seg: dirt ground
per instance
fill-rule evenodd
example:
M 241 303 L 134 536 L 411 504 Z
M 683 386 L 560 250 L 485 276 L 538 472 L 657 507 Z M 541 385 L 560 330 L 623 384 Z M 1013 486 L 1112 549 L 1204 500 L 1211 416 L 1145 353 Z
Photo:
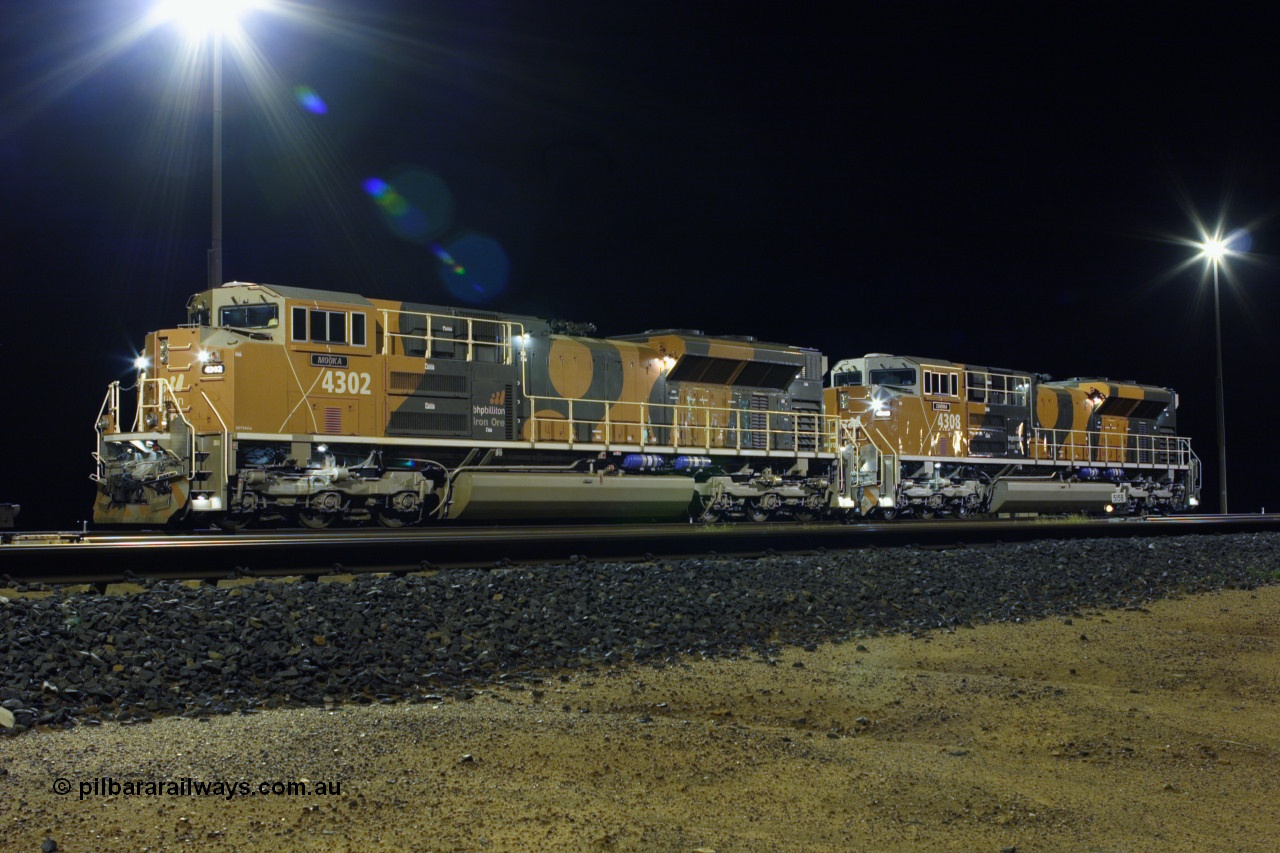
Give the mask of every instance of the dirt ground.
M 1280 586 L 1156 603 L 1147 611 L 1092 612 L 1042 622 L 870 639 L 784 653 L 777 661 L 701 661 L 673 667 L 602 670 L 515 689 L 491 689 L 467 701 L 279 711 L 201 721 L 177 718 L 136 726 L 104 725 L 0 739 L 0 851 L 23 851 L 118 851 L 701 851 L 1262 851 L 1280 848 Z

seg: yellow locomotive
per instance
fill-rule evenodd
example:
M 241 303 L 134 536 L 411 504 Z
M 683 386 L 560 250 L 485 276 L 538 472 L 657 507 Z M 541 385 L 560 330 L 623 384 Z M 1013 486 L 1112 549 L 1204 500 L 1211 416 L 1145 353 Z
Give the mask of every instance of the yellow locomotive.
M 139 358 L 136 403 L 129 421 L 119 382 L 110 386 L 98 420 L 96 523 L 160 524 L 195 515 L 228 527 L 295 520 L 308 528 L 375 519 L 388 526 L 438 519 L 673 517 L 690 513 L 816 516 L 827 504 L 834 453 L 835 421 L 821 414 L 823 357 L 814 350 L 672 329 L 606 340 L 554 333 L 547 322 L 531 317 L 370 299 L 346 294 L 236 282 L 191 296 L 186 325 L 150 333 Z
M 1185 509 L 1199 498 L 1199 461 L 1175 430 L 1176 395 L 1168 389 L 1098 379 L 1052 382 L 1037 374 L 878 354 L 838 362 L 825 389 L 826 357 L 814 349 L 672 329 L 604 339 L 560 332 L 536 317 L 381 300 L 325 291 L 235 282 L 192 295 L 185 324 L 147 334 L 131 401 L 117 381 L 109 387 L 97 421 L 95 523 L 148 525 L 204 521 L 227 527 L 291 522 L 314 528 L 374 520 L 391 527 L 443 519 L 634 518 L 751 519 L 1041 512 L 1164 512 Z
M 1099 379 L 1075 379 L 1057 382 L 1025 372 L 882 354 L 871 354 L 835 364 L 824 408 L 841 422 L 842 468 L 839 503 L 859 514 L 890 518 L 903 512 L 926 518 L 942 514 L 1091 512 L 1120 513 L 1173 512 L 1198 504 L 1201 466 L 1187 438 L 1176 435 L 1177 396 L 1171 389 Z

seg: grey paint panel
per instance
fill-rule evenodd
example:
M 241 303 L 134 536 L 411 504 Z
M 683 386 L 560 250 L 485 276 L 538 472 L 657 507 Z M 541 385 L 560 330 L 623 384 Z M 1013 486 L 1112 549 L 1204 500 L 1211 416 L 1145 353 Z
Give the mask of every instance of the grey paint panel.
M 1102 512 L 1111 502 L 1115 488 L 1111 483 L 1070 483 L 1055 481 L 1016 481 L 1004 480 L 996 483 L 993 488 L 990 512 Z

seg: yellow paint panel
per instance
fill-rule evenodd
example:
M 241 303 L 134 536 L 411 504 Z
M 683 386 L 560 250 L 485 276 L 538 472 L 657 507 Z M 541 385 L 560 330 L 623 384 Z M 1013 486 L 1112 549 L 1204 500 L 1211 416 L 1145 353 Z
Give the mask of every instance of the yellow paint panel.
M 535 412 L 536 424 L 536 433 L 534 423 L 529 421 L 525 423 L 523 432 L 525 440 L 546 441 L 556 441 L 565 442 L 570 440 L 570 425 L 563 414 L 550 410 L 539 410 Z
M 590 350 L 585 344 L 570 338 L 554 336 L 548 357 L 548 371 L 554 391 L 561 397 L 567 399 L 582 399 L 592 383 L 593 362 Z

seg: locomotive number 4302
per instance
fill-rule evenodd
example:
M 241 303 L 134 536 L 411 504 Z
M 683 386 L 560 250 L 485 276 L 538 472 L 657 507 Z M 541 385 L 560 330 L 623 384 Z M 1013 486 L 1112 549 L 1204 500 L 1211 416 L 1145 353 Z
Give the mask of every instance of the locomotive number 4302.
M 372 378 L 370 374 L 366 372 L 331 370 L 325 370 L 322 375 L 320 385 L 326 393 L 337 394 L 370 395 Z

